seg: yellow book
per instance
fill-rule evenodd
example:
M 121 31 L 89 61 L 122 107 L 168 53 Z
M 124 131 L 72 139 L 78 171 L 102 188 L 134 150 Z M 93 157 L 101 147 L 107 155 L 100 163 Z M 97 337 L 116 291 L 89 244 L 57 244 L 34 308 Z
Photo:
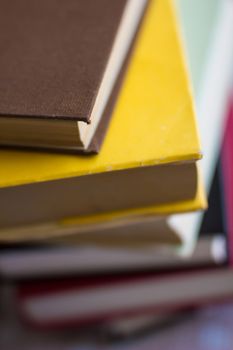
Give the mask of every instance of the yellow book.
M 37 242 L 50 244 L 59 243 L 66 245 L 91 246 L 106 246 L 130 248 L 147 246 L 151 244 L 156 245 L 162 244 L 172 246 L 180 246 L 183 242 L 178 232 L 169 226 L 166 216 L 157 216 L 147 213 L 143 215 L 131 215 L 119 217 L 108 217 L 103 221 L 93 219 L 85 222 L 78 219 L 68 219 L 66 220 L 22 227 L 4 229 L 0 235 L 0 242 L 10 243 Z
M 55 239 L 67 244 L 71 243 L 82 244 L 96 243 L 97 241 L 108 245 L 109 243 L 117 245 L 123 242 L 132 241 L 133 236 L 134 246 L 139 240 L 141 245 L 151 239 L 158 244 L 181 245 L 187 237 L 190 241 L 191 239 L 188 229 L 186 234 L 185 234 L 169 224 L 170 213 L 185 213 L 188 211 L 195 211 L 201 207 L 204 208 L 206 205 L 202 182 L 199 181 L 198 191 L 194 199 L 162 206 L 154 206 L 142 208 L 125 210 L 90 216 L 82 216 L 66 218 L 62 220 L 45 222 L 17 227 L 11 227 L 5 228 L 0 231 L 0 241 L 8 243 L 12 242 L 37 241 Z
M 200 147 L 190 87 L 179 36 L 173 2 L 169 0 L 152 0 L 146 14 L 114 112 L 107 136 L 100 154 L 91 157 L 6 150 L 0 150 L 0 228 L 57 220 L 73 216 L 91 218 L 95 215 L 111 215 L 134 212 L 169 213 L 203 208 L 205 204 L 204 194 L 198 188 L 198 173 L 195 163 L 201 156 Z

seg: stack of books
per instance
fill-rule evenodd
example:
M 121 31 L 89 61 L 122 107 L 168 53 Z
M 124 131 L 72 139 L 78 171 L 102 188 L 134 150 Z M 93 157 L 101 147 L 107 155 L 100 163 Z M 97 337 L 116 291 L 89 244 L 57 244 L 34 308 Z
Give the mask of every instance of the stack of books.
M 230 94 L 233 69 L 233 5 L 231 1 L 161 0 L 70 0 L 66 2 L 24 0 L 10 2 L 0 1 L 1 5 L 0 106 L 0 273 L 4 281 L 14 281 L 16 308 L 22 318 L 35 326 L 49 328 L 77 325 L 112 324 L 117 320 L 134 319 L 184 308 L 233 295 L 232 273 L 227 266 L 227 246 L 221 206 L 215 206 L 223 200 L 221 178 L 228 179 L 223 183 L 231 183 L 233 168 L 225 164 L 232 163 L 230 131 L 232 127 L 230 118 L 222 151 L 223 155 L 219 158 L 227 104 Z M 227 191 L 228 208 L 232 207 L 232 190 Z M 206 193 L 209 197 L 209 209 L 203 214 L 207 206 Z M 229 231 L 233 225 L 229 220 Z

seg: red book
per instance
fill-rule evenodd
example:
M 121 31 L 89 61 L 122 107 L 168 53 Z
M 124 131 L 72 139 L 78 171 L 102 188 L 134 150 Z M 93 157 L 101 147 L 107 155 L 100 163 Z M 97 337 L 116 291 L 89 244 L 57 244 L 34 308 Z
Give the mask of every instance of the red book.
M 45 328 L 53 328 L 74 325 L 80 325 L 105 322 L 119 318 L 174 310 L 206 304 L 221 301 L 229 298 L 233 298 L 233 271 L 226 267 L 164 274 L 150 274 L 121 276 L 117 277 L 115 276 L 91 278 L 82 278 L 74 280 L 51 282 L 38 282 L 27 286 L 22 286 L 18 290 L 18 296 L 19 300 L 17 304 L 23 317 L 33 326 Z
M 222 161 L 223 186 L 224 186 L 225 209 L 226 217 L 226 222 L 228 237 L 228 245 L 229 261 L 232 266 L 233 264 L 233 93 L 229 101 L 229 105 L 228 116 L 225 129 L 225 133 L 224 137 L 221 157 Z

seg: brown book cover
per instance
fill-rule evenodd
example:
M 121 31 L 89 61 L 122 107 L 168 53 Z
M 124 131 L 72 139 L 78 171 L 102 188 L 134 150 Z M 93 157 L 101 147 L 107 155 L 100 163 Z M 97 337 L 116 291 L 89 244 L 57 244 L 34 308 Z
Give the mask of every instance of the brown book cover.
M 27 0 L 15 1 L 0 0 L 1 7 L 0 18 L 0 45 L 1 49 L 0 64 L 0 122 L 7 117 L 16 118 L 56 120 L 93 122 L 94 111 L 102 117 L 107 106 L 121 69 L 129 50 L 147 0 L 139 0 L 140 6 L 131 0 L 71 0 L 67 1 L 47 0 Z M 136 13 L 137 17 L 136 23 L 127 43 L 119 43 L 127 40 L 120 40 L 120 29 L 127 29 L 126 18 L 131 19 Z M 113 63 L 109 69 L 109 67 L 113 55 L 121 57 L 117 70 Z M 93 142 L 89 141 L 88 148 L 93 148 Z M 104 85 L 105 95 L 99 91 Z M 102 108 L 97 108 L 103 98 Z M 8 145 L 8 141 L 4 141 L 0 143 Z M 16 145 L 20 144 L 17 138 Z

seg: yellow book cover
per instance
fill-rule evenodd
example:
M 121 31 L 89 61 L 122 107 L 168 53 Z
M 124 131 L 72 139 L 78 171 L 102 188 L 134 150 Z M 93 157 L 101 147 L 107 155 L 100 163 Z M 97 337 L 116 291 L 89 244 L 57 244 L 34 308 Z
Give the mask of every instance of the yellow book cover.
M 169 227 L 167 220 L 172 213 L 184 213 L 188 211 L 195 211 L 206 206 L 206 201 L 203 189 L 203 185 L 199 173 L 199 178 L 198 189 L 195 198 L 191 200 L 178 202 L 168 205 L 154 206 L 136 209 L 132 209 L 119 211 L 97 215 L 82 216 L 65 218 L 58 221 L 50 221 L 40 224 L 6 228 L 0 231 L 0 242 L 13 242 L 34 241 L 64 237 L 70 237 L 71 240 L 80 242 L 80 237 L 85 237 L 84 240 L 97 235 L 97 239 L 106 233 L 111 236 L 113 232 L 118 228 L 117 237 L 120 231 L 125 236 L 127 230 L 127 236 L 130 226 L 131 234 L 137 231 L 141 231 L 140 228 L 143 223 L 147 224 L 148 222 L 154 225 L 149 227 L 153 232 L 153 239 L 159 243 L 173 244 L 177 245 L 184 241 L 184 237 L 181 236 L 178 230 Z M 142 234 L 145 235 L 145 229 L 143 226 Z M 186 235 L 189 235 L 188 230 Z
M 112 173 L 116 170 L 142 168 L 149 168 L 153 166 L 170 165 L 175 169 L 175 164 L 186 164 L 188 175 L 190 170 L 189 164 L 198 160 L 201 156 L 200 146 L 188 76 L 177 26 L 177 20 L 172 0 L 152 0 L 147 11 L 133 54 L 114 112 L 106 138 L 100 154 L 88 157 L 83 156 L 7 150 L 0 150 L 0 162 L 1 166 L 0 175 L 0 202 L 0 212 L 3 217 L 0 221 L 0 226 L 9 225 L 8 221 L 3 218 L 10 213 L 4 214 L 3 209 L 8 207 L 16 213 L 25 203 L 28 198 L 33 198 L 32 205 L 36 202 L 38 193 L 24 197 L 23 189 L 27 189 L 31 186 L 47 182 L 50 186 L 50 182 L 59 183 L 55 180 L 71 179 L 99 173 Z M 181 202 L 163 203 L 159 206 L 149 205 L 153 212 L 161 212 L 182 211 L 202 208 L 205 204 L 204 195 L 195 192 L 191 198 Z M 15 205 L 15 193 L 20 196 L 23 203 Z M 39 198 L 38 202 L 42 206 L 48 201 Z M 56 196 L 50 204 L 56 207 Z M 62 213 L 61 217 L 66 217 L 68 213 Z M 145 211 L 138 206 L 137 210 Z M 198 183 L 198 175 L 194 182 Z M 48 200 L 51 198 L 48 191 Z M 117 211 L 121 213 L 121 208 Z M 22 224 L 19 219 L 18 224 Z M 74 215 L 71 211 L 70 216 Z

